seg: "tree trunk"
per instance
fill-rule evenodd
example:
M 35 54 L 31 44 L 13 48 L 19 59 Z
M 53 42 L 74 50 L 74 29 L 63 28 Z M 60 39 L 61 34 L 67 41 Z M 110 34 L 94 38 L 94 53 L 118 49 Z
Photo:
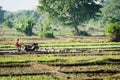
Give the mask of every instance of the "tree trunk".
M 74 34 L 75 36 L 79 36 L 80 34 L 79 35 L 79 30 L 77 26 L 74 26 Z
M 120 36 L 110 36 L 110 41 L 116 42 L 120 42 Z
M 29 30 L 25 30 L 25 34 L 28 36 L 32 36 L 33 33 L 31 29 Z
M 120 36 L 116 36 L 117 43 L 118 42 L 120 42 Z

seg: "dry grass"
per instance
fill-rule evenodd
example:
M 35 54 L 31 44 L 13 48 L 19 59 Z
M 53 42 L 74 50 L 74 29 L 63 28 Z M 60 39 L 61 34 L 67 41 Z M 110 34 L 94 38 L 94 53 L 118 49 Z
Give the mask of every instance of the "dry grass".
M 45 80 L 90 80 L 119 80 L 120 78 L 120 66 L 119 68 L 120 62 L 120 56 L 118 51 L 111 51 L 113 52 L 99 50 L 100 48 L 97 50 L 92 50 L 94 49 L 86 50 L 85 48 L 85 51 L 78 53 L 64 53 L 64 52 L 61 54 L 33 54 L 35 53 L 27 54 L 4 54 L 0 55 L 0 80 Z M 0 38 L 0 45 L 10 45 L 14 46 L 14 44 L 17 38 L 20 38 L 20 43 L 26 44 L 30 44 L 31 43 L 36 42 L 45 47 L 46 45 L 51 47 L 51 44 L 55 46 L 62 46 L 64 49 L 64 45 L 69 47 L 72 43 L 72 46 L 80 44 L 79 45 L 79 46 L 84 47 L 89 44 L 90 45 L 97 44 L 97 46 L 100 46 L 100 44 L 108 45 L 112 46 L 113 44 L 119 46 L 119 43 L 106 43 L 107 36 L 87 36 L 89 37 L 81 36 L 80 37 L 74 36 L 56 36 L 56 38 L 54 39 L 41 39 L 38 37 L 34 36 L 28 37 L 21 34 L 11 33 L 11 31 L 5 32 L 1 32 L 0 35 L 4 35 L 1 37 Z M 101 54 L 106 54 L 104 55 L 99 55 Z M 91 54 L 95 54 L 96 55 L 91 55 Z M 119 49 L 119 47 L 116 48 Z M 111 48 L 108 49 L 111 50 Z

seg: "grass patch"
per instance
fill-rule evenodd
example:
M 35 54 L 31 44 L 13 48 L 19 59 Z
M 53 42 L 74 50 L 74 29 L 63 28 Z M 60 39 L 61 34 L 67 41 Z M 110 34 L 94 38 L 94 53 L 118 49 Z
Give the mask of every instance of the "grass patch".
M 4 77 L 0 77 L 0 80 L 62 80 L 62 78 L 60 77 L 56 77 L 49 75 L 39 75 L 35 76 L 12 76 Z
M 120 43 L 112 42 L 114 43 L 84 43 L 76 42 L 78 43 L 74 42 L 76 43 L 68 42 L 70 43 L 56 43 L 58 44 L 54 43 L 48 44 L 49 43 L 43 44 L 39 43 L 39 47 L 42 48 L 52 48 L 50 47 L 59 48 L 78 48 L 82 49 L 83 48 L 88 49 L 86 48 L 90 49 L 94 49 L 98 48 L 96 49 L 100 48 L 98 49 L 111 48 L 119 48 L 120 47 Z M 2 50 L 2 49 L 6 50 L 4 49 L 16 49 L 16 46 L 14 45 L 0 45 L 0 49 Z M 29 44 L 30 44 L 30 43 L 29 42 Z
M 64 56 L 66 57 L 62 56 L 54 56 L 54 54 L 41 55 L 35 54 L 24 54 L 22 55 L 0 55 L 0 63 L 21 63 L 36 62 L 51 63 L 56 62 L 67 63 L 82 62 L 89 62 L 104 61 L 120 61 L 120 55 L 114 55 L 110 56 L 112 55 L 100 56 L 83 56 L 81 55 L 77 56 L 79 55 L 75 56 Z

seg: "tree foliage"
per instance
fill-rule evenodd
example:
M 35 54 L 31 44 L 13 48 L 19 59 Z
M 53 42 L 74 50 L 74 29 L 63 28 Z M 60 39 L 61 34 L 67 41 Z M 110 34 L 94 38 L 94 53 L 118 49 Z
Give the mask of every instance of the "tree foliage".
M 0 22 L 1 24 L 4 20 L 4 12 L 6 11 L 2 10 L 2 7 L 0 5 Z
M 106 34 L 111 35 L 120 36 L 120 23 L 110 23 L 106 25 Z
M 9 11 L 5 11 L 4 15 L 4 19 L 7 20 L 13 20 L 14 18 L 14 13 Z
M 54 36 L 52 30 L 52 22 L 49 18 L 49 13 L 44 13 L 46 14 L 42 14 L 41 17 L 40 17 L 37 25 L 38 25 L 40 29 L 39 36 L 42 38 L 54 38 Z
M 106 34 L 110 36 L 110 41 L 120 41 L 120 23 L 116 22 L 117 23 L 110 23 L 106 25 Z
M 43 31 L 38 35 L 42 38 L 55 38 L 55 37 L 52 31 Z
M 4 27 L 7 28 L 13 29 L 11 28 L 13 28 L 13 24 L 10 20 L 6 20 L 4 23 Z
M 32 18 L 28 19 L 23 19 L 17 23 L 16 28 L 17 31 L 25 33 L 26 35 L 30 36 L 34 33 L 33 32 L 32 30 L 35 24 L 35 23 L 34 19 L 30 19 Z
M 119 3 L 120 5 L 120 0 L 106 0 L 106 4 L 107 3 L 102 10 L 102 14 L 103 12 L 104 17 L 106 20 L 106 27 L 105 25 L 106 29 L 105 27 L 106 31 L 105 29 L 107 35 L 109 35 L 111 39 L 111 41 L 120 41 L 120 7 Z
M 60 21 L 62 21 L 65 25 L 70 26 L 74 28 L 75 32 L 74 34 L 77 35 L 79 35 L 80 31 L 79 32 L 78 26 L 82 24 L 80 23 L 82 23 L 96 16 L 96 13 L 100 12 L 99 8 L 103 7 L 99 4 L 97 4 L 97 1 L 101 1 L 99 0 L 39 0 L 39 5 L 37 9 L 38 9 L 38 12 L 43 13 L 47 12 L 49 13 L 51 18 L 57 17 Z
M 115 22 L 119 22 L 120 20 L 120 7 L 119 3 L 120 5 L 120 0 L 106 0 L 106 4 L 102 10 L 102 12 L 104 16 L 105 19 L 106 17 L 106 21 Z
M 36 22 L 39 19 L 39 16 L 38 13 L 32 10 L 21 10 L 16 12 L 5 11 L 5 13 L 4 13 L 4 24 L 5 26 L 8 26 L 6 25 L 8 22 L 11 22 L 14 28 L 16 26 L 16 23 L 18 24 L 18 23 L 23 22 L 23 24 L 25 19 L 34 18 Z M 9 27 L 11 27 L 9 26 Z M 23 19 L 24 19 L 24 20 Z M 23 20 L 23 21 L 22 20 Z

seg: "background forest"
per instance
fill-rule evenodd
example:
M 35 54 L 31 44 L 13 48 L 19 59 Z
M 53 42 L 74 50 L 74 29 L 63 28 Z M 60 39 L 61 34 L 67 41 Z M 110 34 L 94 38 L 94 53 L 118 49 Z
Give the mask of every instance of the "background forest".
M 15 30 L 19 32 L 28 36 L 36 35 L 42 38 L 54 38 L 56 34 L 57 35 L 65 35 L 74 36 L 72 35 L 79 36 L 83 35 L 81 36 L 99 35 L 108 35 L 112 38 L 109 39 L 112 41 L 119 41 L 120 29 L 120 8 L 119 10 L 120 4 L 119 6 L 120 1 L 112 0 L 88 0 L 80 0 L 82 1 L 76 0 L 67 0 L 63 1 L 61 0 L 57 1 L 51 0 L 50 1 L 44 0 L 39 0 L 39 4 L 40 5 L 36 6 L 36 10 L 23 10 L 15 12 L 6 11 L 2 9 L 2 5 L 0 8 L 0 28 L 3 29 L 8 29 Z M 94 33 L 97 32 L 99 33 Z

